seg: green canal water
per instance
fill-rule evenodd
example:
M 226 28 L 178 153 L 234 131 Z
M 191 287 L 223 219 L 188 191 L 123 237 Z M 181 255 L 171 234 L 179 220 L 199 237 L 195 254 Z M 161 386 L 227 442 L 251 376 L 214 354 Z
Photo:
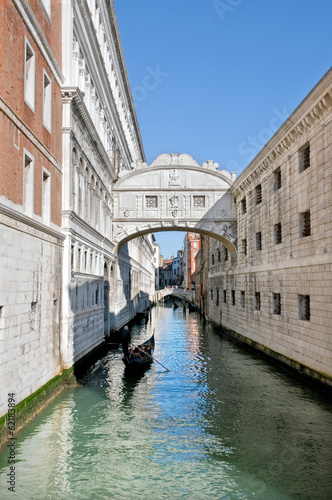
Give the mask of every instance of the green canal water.
M 140 378 L 129 378 L 125 375 L 120 351 L 111 351 L 85 374 L 83 386 L 65 391 L 16 437 L 15 493 L 7 490 L 9 448 L 2 449 L 0 456 L 0 499 L 36 499 L 86 500 L 103 499 L 241 499 L 284 500 L 289 499 L 332 500 L 332 402 L 326 397 L 318 394 L 263 361 L 222 338 L 211 325 L 205 324 L 194 314 L 184 314 L 181 308 L 174 311 L 167 307 L 154 308 L 151 320 L 133 328 L 133 342 L 149 338 L 154 328 L 156 340 L 155 357 L 170 369 L 169 373 L 157 362 Z

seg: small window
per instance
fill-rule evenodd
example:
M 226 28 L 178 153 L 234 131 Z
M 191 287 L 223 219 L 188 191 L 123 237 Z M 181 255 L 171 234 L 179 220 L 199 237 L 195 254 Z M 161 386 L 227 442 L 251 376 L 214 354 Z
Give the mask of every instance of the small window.
M 235 297 L 235 290 L 233 290 L 231 291 L 232 299 L 232 305 L 234 306 L 236 302 Z
M 298 295 L 298 316 L 300 320 L 310 321 L 310 296 L 308 295 Z
M 299 221 L 300 227 L 300 237 L 306 237 L 311 235 L 311 227 L 310 214 L 310 210 L 307 211 L 302 213 L 301 212 Z
M 212 302 L 213 299 L 213 289 L 210 289 L 210 298 Z
M 241 201 L 242 214 L 245 214 L 247 211 L 246 198 L 244 197 Z
M 261 232 L 257 232 L 255 236 L 256 240 L 256 251 L 258 251 L 262 250 L 262 234 Z
M 214 265 L 214 255 L 213 253 L 211 257 L 212 265 Z
M 223 301 L 226 305 L 227 301 L 227 292 L 224 288 L 223 293 Z
M 25 72 L 24 79 L 25 77 L 24 93 L 24 97 L 25 101 L 34 112 L 35 108 L 35 53 L 32 48 L 27 39 L 25 39 Z
M 158 200 L 157 196 L 146 196 L 145 199 L 145 204 L 146 208 L 157 208 L 158 206 Z
M 243 307 L 244 309 L 245 305 L 245 291 L 241 291 L 240 296 L 240 303 L 241 307 Z
M 219 249 L 218 250 L 218 261 L 220 264 L 221 260 L 221 253 Z
M 300 173 L 309 168 L 311 163 L 310 158 L 310 144 L 306 144 L 306 145 L 302 147 L 299 151 L 299 171 Z
M 278 223 L 274 225 L 274 244 L 277 245 L 281 243 L 282 241 L 282 230 L 281 223 Z
M 255 292 L 254 299 L 254 306 L 255 310 L 260 310 L 261 308 L 261 299 L 260 292 Z
M 216 305 L 219 306 L 219 288 L 217 288 L 216 291 Z
M 52 98 L 52 90 L 51 81 L 45 71 L 44 70 L 43 77 L 43 123 L 46 129 L 50 132 L 51 132 L 51 120 Z
M 229 256 L 228 252 L 228 248 L 227 247 L 223 247 L 225 248 L 224 260 L 227 261 L 228 261 Z
M 256 205 L 261 203 L 262 201 L 262 187 L 260 183 L 255 189 L 255 197 Z
M 278 315 L 282 314 L 281 313 L 281 297 L 280 293 L 273 293 L 272 301 L 273 303 L 273 314 Z
M 282 184 L 281 170 L 282 169 L 278 168 L 274 171 L 274 190 L 275 192 L 279 190 L 281 188 Z
M 243 239 L 242 242 L 242 253 L 244 253 L 244 255 L 247 255 L 247 239 Z

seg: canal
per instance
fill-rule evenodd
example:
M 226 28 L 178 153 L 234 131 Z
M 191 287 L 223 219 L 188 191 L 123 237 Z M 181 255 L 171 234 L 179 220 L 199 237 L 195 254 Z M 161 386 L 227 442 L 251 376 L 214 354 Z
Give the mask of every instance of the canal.
M 171 371 L 167 371 L 156 362 L 146 373 L 138 378 L 126 378 L 120 351 L 111 351 L 86 372 L 83 387 L 66 390 L 17 435 L 15 493 L 8 491 L 8 447 L 0 452 L 0 498 L 81 500 L 108 499 L 244 499 L 283 500 L 290 499 L 327 500 L 332 498 L 332 403 L 328 398 L 313 391 L 267 363 L 221 337 L 211 325 L 203 323 L 196 313 L 184 314 L 182 308 L 158 307 L 152 310 L 151 320 L 134 327 L 132 333 L 134 343 L 147 339 L 155 328 L 156 343 L 155 357 Z

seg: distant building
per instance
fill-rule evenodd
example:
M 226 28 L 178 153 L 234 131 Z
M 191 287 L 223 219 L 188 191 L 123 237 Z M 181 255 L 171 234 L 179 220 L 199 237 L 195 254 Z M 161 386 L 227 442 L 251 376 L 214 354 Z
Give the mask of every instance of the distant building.
M 163 276 L 163 280 L 164 286 L 172 286 L 173 282 L 173 276 L 172 259 L 164 259 L 163 262 L 162 270 Z
M 154 255 L 153 258 L 153 262 L 155 269 L 155 289 L 158 290 L 162 288 L 162 259 L 160 246 L 154 241 L 153 246 Z
M 172 280 L 174 285 L 181 285 L 183 281 L 183 256 L 184 250 L 178 250 L 177 252 L 177 256 L 173 257 L 172 266 Z
M 194 278 L 195 268 L 195 258 L 200 248 L 201 238 L 198 233 L 186 233 L 184 240 L 183 262 L 184 284 L 184 288 L 191 290 L 195 288 L 195 282 Z

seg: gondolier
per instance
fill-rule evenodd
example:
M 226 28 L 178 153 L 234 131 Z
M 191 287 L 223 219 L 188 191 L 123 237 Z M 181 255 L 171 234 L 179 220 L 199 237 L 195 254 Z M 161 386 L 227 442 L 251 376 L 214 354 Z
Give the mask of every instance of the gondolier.
M 129 344 L 131 341 L 131 334 L 128 326 L 126 325 L 123 330 L 120 336 L 120 341 L 122 345 L 123 353 L 126 358 L 128 358 L 128 348 Z

